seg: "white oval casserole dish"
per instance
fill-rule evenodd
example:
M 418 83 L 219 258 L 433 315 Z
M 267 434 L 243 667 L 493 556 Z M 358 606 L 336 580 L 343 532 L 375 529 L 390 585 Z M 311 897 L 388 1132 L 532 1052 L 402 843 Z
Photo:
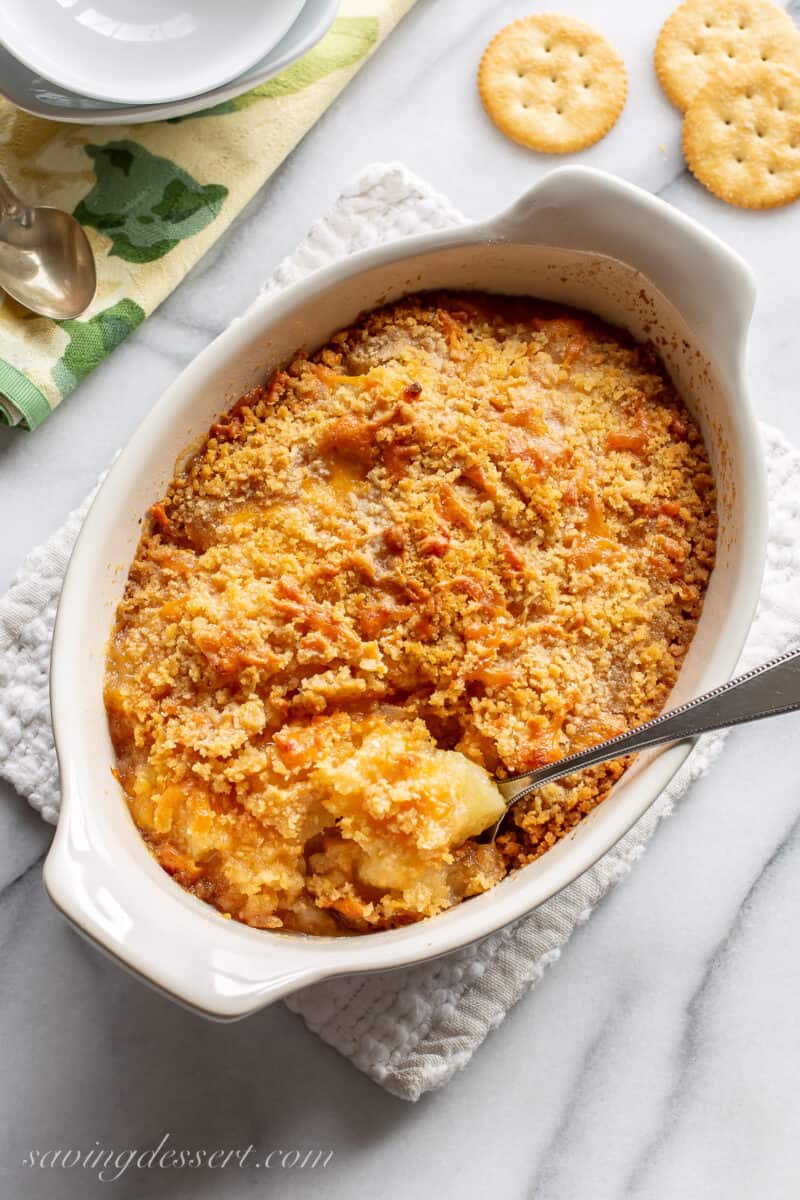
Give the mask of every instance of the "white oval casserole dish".
M 165 393 L 117 460 L 85 521 L 64 582 L 54 637 L 51 684 L 52 708 L 63 795 L 59 826 L 45 866 L 45 886 L 56 905 L 81 931 L 125 965 L 179 1001 L 216 1018 L 238 1018 L 323 977 L 403 966 L 432 958 L 483 937 L 533 909 L 579 876 L 617 841 L 657 797 L 690 751 L 687 743 L 642 756 L 599 807 L 548 853 L 492 890 L 419 925 L 359 937 L 331 938 L 259 931 L 230 920 L 180 888 L 149 855 L 112 773 L 113 757 L 103 702 L 104 659 L 114 614 L 140 534 L 140 518 L 173 476 L 175 460 L 231 402 L 303 347 L 313 350 L 366 309 L 422 288 L 474 289 L 531 295 L 587 309 L 654 344 L 705 435 L 718 485 L 720 526 L 717 559 L 700 624 L 673 696 L 676 703 L 729 679 L 749 628 L 761 583 L 766 534 L 766 486 L 758 428 L 744 385 L 744 348 L 755 292 L 750 270 L 731 250 L 688 218 L 648 193 L 598 171 L 568 166 L 550 173 L 509 210 L 492 220 L 404 240 L 358 254 L 258 303 L 203 352 Z

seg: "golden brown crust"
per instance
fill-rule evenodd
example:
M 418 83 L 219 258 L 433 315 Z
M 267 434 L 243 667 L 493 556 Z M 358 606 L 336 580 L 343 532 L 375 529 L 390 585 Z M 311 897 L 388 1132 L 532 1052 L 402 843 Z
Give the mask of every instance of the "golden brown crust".
M 776 207 L 793 201 L 800 196 L 800 74 L 758 62 L 710 83 L 692 102 L 684 120 L 683 135 L 684 155 L 690 170 L 705 187 L 724 201 L 744 208 L 761 209 Z
M 668 17 L 661 30 L 655 48 L 655 68 L 660 84 L 671 101 L 684 112 L 702 89 L 732 70 L 737 73 L 757 63 L 767 63 L 800 71 L 800 37 L 790 16 L 772 0 L 687 0 Z
M 301 356 L 233 407 L 151 511 L 119 609 L 108 661 L 106 700 L 120 777 L 135 819 L 160 861 L 185 886 L 250 925 L 326 933 L 390 927 L 429 915 L 495 883 L 506 870 L 534 859 L 603 798 L 621 767 L 613 765 L 549 787 L 519 804 L 499 851 L 470 842 L 448 849 L 452 796 L 432 768 L 424 787 L 418 770 L 444 749 L 499 774 L 531 768 L 651 717 L 664 703 L 693 634 L 715 552 L 715 491 L 702 440 L 653 352 L 587 315 L 528 300 L 448 293 L 416 295 L 365 316 L 308 360 Z
M 490 118 L 505 134 L 526 147 L 545 153 L 565 153 L 581 150 L 601 139 L 615 124 L 626 102 L 627 80 L 624 62 L 605 38 L 587 24 L 574 18 L 540 13 L 514 21 L 499 32 L 486 49 L 479 65 L 478 86 L 481 99 Z

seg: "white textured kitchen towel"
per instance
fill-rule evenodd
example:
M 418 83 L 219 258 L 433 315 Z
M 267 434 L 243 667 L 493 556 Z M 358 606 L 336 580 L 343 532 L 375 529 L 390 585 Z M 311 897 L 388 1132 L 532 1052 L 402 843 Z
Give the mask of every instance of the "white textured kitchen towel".
M 308 988 L 287 1001 L 312 1029 L 376 1081 L 401 1098 L 414 1099 L 445 1082 L 467 1062 L 490 1030 L 497 1026 L 523 992 L 538 981 L 546 967 L 556 960 L 575 926 L 587 919 L 593 908 L 641 854 L 654 829 L 688 787 L 716 759 L 724 734 L 705 737 L 667 790 L 617 846 L 581 878 L 525 919 L 471 947 L 429 964 L 379 975 L 346 978 Z M 48 667 L 51 633 L 63 573 L 89 499 L 50 540 L 29 555 L 9 593 L 0 600 L 0 773 L 50 822 L 57 820 L 60 790 L 49 722 Z M 456 224 L 464 219 L 442 197 L 399 165 L 368 167 L 267 282 L 267 290 L 278 289 L 336 258 L 392 238 Z M 770 524 L 767 566 L 760 606 L 740 665 L 744 671 L 800 642 L 800 455 L 775 428 L 762 428 L 769 474 Z

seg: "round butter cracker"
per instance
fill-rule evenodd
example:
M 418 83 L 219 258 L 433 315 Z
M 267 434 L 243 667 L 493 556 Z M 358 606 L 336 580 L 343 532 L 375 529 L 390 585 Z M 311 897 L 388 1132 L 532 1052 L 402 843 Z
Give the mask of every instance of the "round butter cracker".
M 683 130 L 683 149 L 687 164 L 694 175 L 708 190 L 729 203 L 742 207 L 759 209 L 775 207 L 791 202 L 800 196 L 800 73 L 759 62 L 714 80 L 696 97 L 686 113 Z
M 655 49 L 655 68 L 660 84 L 671 101 L 684 112 L 697 94 L 722 73 L 734 67 L 737 71 L 754 63 L 767 63 L 800 71 L 800 34 L 790 16 L 772 0 L 687 0 L 667 18 L 660 32 Z
M 487 113 L 500 130 L 524 146 L 546 153 L 566 153 L 583 149 L 598 141 L 613 127 L 624 106 L 627 88 L 625 64 L 607 40 L 589 25 L 574 18 L 549 14 L 539 14 L 516 20 L 499 32 L 484 52 L 478 72 L 479 93 Z

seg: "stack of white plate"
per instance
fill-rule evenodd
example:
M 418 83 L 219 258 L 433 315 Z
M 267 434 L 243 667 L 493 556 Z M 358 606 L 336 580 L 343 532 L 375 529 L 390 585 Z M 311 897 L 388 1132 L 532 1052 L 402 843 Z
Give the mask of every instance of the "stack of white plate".
M 212 108 L 268 80 L 304 54 L 326 33 L 336 14 L 338 0 L 3 0 L 0 24 L 0 93 L 20 108 L 44 118 L 75 123 L 112 125 L 161 120 Z

